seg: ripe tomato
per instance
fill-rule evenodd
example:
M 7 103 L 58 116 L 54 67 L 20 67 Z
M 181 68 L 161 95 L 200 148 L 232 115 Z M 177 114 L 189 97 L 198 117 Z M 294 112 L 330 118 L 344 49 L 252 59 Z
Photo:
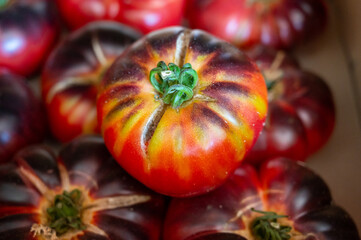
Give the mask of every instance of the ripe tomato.
M 61 149 L 58 157 L 52 150 L 45 146 L 36 146 L 27 148 L 17 154 L 12 162 L 0 166 L 0 239 L 34 240 L 38 239 L 101 240 L 141 240 L 145 239 L 154 240 L 159 240 L 165 209 L 165 202 L 163 197 L 152 192 L 130 177 L 110 156 L 100 137 L 84 137 L 72 142 Z
M 15 152 L 27 145 L 39 142 L 44 138 L 46 130 L 45 114 L 39 100 L 34 95 L 30 89 L 26 84 L 24 78 L 18 75 L 9 72 L 0 68 L 0 162 L 4 162 L 10 159 Z
M 118 21 L 133 27 L 142 32 L 147 33 L 154 30 L 174 25 L 180 25 L 183 16 L 184 0 L 57 0 L 58 7 L 60 12 L 70 28 L 76 29 L 90 22 L 98 20 L 111 20 Z
M 253 145 L 262 127 L 267 109 L 266 88 L 264 80 L 256 65 L 234 46 L 199 30 L 192 31 L 181 27 L 173 27 L 154 32 L 136 42 L 114 62 L 103 79 L 98 95 L 97 106 L 98 119 L 107 147 L 118 162 L 134 177 L 155 191 L 172 196 L 189 196 L 204 193 L 220 185 L 233 172 L 243 159 L 245 154 Z
M 16 73 L 24 76 L 28 76 L 38 70 L 50 51 L 57 37 L 59 30 L 54 6 L 52 1 L 46 0 L 2 0 L 0 3 L 0 67 L 5 67 Z
M 327 20 L 327 8 L 324 0 L 226 0 L 190 0 L 187 8 L 189 17 L 190 27 L 203 29 L 236 45 L 242 48 L 247 48 L 259 44 L 277 48 L 288 48 L 312 38 L 324 30 Z
M 268 87 L 268 96 L 269 108 L 266 123 L 255 145 L 249 153 L 246 158 L 248 162 L 257 163 L 273 157 L 281 156 L 303 161 L 309 156 L 321 148 L 329 139 L 333 131 L 335 123 L 335 107 L 331 91 L 326 82 L 316 75 L 301 69 L 296 61 L 284 53 L 262 48 L 257 48 L 248 52 L 248 56 L 255 60 L 264 74 Z
M 138 38 L 140 34 L 125 26 L 117 23 L 105 21 L 90 24 L 69 35 L 52 53 L 48 59 L 43 69 L 42 78 L 42 91 L 43 99 L 46 104 L 48 116 L 50 123 L 51 129 L 56 138 L 64 142 L 69 141 L 82 134 L 99 132 L 96 117 L 96 101 L 97 87 L 104 73 L 112 63 L 116 57 L 122 53 L 125 48 Z
M 306 239 L 339 240 L 343 239 L 352 240 L 360 240 L 357 228 L 350 216 L 341 208 L 334 204 L 329 190 L 325 182 L 316 174 L 302 165 L 289 159 L 278 158 L 264 162 L 259 170 L 246 164 L 242 165 L 224 185 L 212 192 L 198 197 L 185 199 L 173 199 L 168 209 L 164 229 L 164 239 L 179 240 L 243 240 L 250 239 L 271 240 Z

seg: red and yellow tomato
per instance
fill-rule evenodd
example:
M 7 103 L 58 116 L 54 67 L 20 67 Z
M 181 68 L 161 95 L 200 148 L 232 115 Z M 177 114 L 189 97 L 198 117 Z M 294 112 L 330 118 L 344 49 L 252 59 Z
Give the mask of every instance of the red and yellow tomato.
M 135 43 L 116 60 L 103 79 L 97 102 L 98 121 L 107 147 L 118 162 L 134 177 L 155 191 L 172 196 L 188 196 L 200 194 L 211 190 L 223 183 L 242 161 L 247 151 L 252 147 L 262 128 L 267 113 L 267 92 L 264 80 L 256 65 L 234 46 L 202 31 L 175 27 L 151 33 Z M 173 83 L 170 76 L 168 81 L 159 79 L 167 75 L 179 74 L 179 79 Z M 167 91 L 158 90 L 160 85 L 164 86 L 171 85 Z M 179 88 L 187 89 L 187 94 L 180 94 Z M 154 71 L 163 70 L 155 76 Z M 174 64 L 182 68 L 177 70 Z M 169 103 L 170 98 L 173 102 Z
M 43 69 L 42 76 L 42 94 L 43 100 L 46 104 L 48 117 L 53 135 L 60 141 L 65 142 L 69 141 L 80 135 L 99 132 L 96 116 L 96 97 L 99 84 L 104 73 L 118 56 L 124 51 L 124 49 L 140 37 L 140 34 L 129 28 L 118 23 L 105 21 L 90 24 L 69 35 L 51 54 Z

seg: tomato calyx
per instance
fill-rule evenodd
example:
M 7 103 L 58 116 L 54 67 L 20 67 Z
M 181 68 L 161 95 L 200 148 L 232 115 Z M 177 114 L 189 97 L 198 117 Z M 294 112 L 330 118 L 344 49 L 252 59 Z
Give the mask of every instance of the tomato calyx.
M 198 80 L 198 75 L 196 71 L 192 67 L 190 63 L 187 63 L 182 66 L 182 68 L 173 63 L 169 63 L 168 67 L 164 61 L 159 61 L 157 67 L 152 69 L 150 72 L 150 80 L 154 88 L 162 95 L 161 97 L 157 95 L 156 98 L 157 99 L 161 98 L 165 104 L 169 104 L 175 109 L 179 108 L 183 102 L 190 100 L 193 96 L 193 90 L 197 84 Z
M 259 213 L 264 215 L 260 216 L 254 219 L 251 225 L 252 234 L 254 235 L 256 239 L 261 240 L 287 240 L 291 238 L 291 236 L 289 233 L 292 229 L 292 227 L 285 225 L 281 225 L 278 221 L 278 219 L 283 218 L 288 218 L 288 216 L 286 215 L 278 215 L 277 213 L 273 212 L 262 211 L 256 210 L 254 208 L 250 209 L 254 212 Z
M 75 189 L 70 192 L 65 191 L 61 194 L 55 196 L 54 201 L 51 207 L 47 208 L 48 219 L 49 223 L 49 227 L 55 230 L 57 237 L 71 230 L 83 230 L 87 227 L 82 222 L 82 207 L 83 199 L 81 191 L 77 189 Z
M 284 52 L 280 51 L 278 51 L 270 67 L 261 71 L 265 79 L 267 88 L 268 91 L 272 90 L 272 89 L 276 82 L 280 80 L 284 74 L 282 68 L 281 70 L 281 65 L 282 65 L 284 61 L 286 56 Z

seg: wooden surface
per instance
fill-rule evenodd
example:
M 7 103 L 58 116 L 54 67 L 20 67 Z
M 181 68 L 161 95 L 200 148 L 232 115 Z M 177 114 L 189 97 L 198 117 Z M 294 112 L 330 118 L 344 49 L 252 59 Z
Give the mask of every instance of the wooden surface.
M 361 102 L 360 98 L 361 88 L 361 26 L 359 20 L 361 16 L 361 0 L 336 0 L 331 2 L 331 10 L 330 23 L 325 33 L 315 41 L 300 47 L 295 50 L 295 55 L 298 56 L 303 67 L 316 73 L 324 78 L 328 83 L 333 91 L 337 112 L 336 127 L 330 140 L 326 146 L 308 160 L 306 164 L 320 174 L 327 183 L 331 189 L 335 202 L 348 211 L 355 221 L 361 234 L 361 126 L 360 122 Z

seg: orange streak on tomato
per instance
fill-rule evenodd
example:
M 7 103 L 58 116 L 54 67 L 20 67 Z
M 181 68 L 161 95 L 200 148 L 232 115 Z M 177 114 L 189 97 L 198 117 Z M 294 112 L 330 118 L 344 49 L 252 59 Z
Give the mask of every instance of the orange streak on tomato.
M 223 43 L 216 39 L 196 31 L 186 33 L 185 39 L 179 38 L 182 28 L 152 33 L 135 44 L 120 58 L 116 61 L 108 72 L 98 99 L 98 112 L 106 145 L 116 159 L 130 174 L 155 191 L 172 196 L 190 196 L 211 190 L 223 183 L 239 164 L 254 142 L 262 127 L 267 111 L 267 92 L 263 78 L 258 69 L 247 57 L 229 44 Z M 149 74 L 161 59 L 167 64 L 171 62 L 179 64 L 176 60 L 191 64 L 200 78 L 194 90 L 193 99 L 186 102 L 177 110 L 167 105 L 161 118 L 153 124 L 155 128 L 150 137 L 144 138 L 147 122 L 161 105 L 155 98 L 159 93 L 150 85 Z M 127 97 L 125 89 L 129 89 Z M 124 92 L 118 94 L 112 91 Z

